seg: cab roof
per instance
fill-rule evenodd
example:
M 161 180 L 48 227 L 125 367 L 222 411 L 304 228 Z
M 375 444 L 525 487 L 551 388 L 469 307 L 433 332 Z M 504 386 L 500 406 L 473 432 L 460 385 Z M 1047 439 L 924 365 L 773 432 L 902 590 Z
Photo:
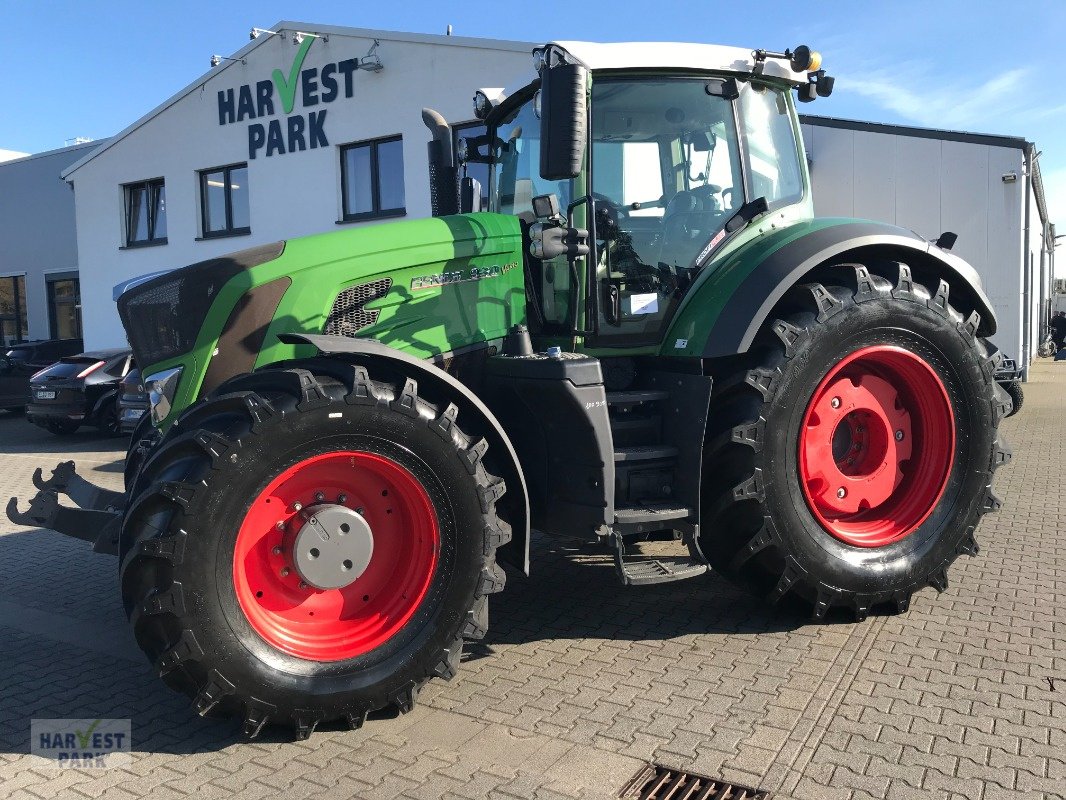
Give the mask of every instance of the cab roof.
M 750 74 L 755 67 L 754 50 L 739 47 L 681 42 L 645 42 L 601 43 L 574 41 L 552 41 L 548 46 L 560 47 L 591 70 L 624 69 L 671 69 L 724 71 Z M 807 73 L 793 72 L 784 60 L 766 59 L 763 74 L 797 83 L 807 83 Z

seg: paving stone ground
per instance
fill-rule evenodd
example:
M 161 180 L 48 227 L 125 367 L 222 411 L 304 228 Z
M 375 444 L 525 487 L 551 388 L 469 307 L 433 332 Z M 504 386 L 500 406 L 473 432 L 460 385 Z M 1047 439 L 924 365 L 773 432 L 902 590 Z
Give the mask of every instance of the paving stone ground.
M 780 614 L 717 578 L 631 590 L 618 585 L 607 555 L 536 541 L 531 579 L 511 575 L 505 593 L 494 597 L 489 638 L 466 655 L 461 673 L 450 683 L 432 682 L 410 715 L 372 721 L 360 731 L 319 731 L 308 742 L 292 743 L 285 732 L 268 730 L 255 743 L 240 742 L 235 723 L 197 718 L 186 700 L 163 687 L 132 642 L 118 599 L 115 561 L 74 540 L 0 523 L 0 798 L 255 797 L 388 798 L 610 798 L 649 759 L 767 789 L 794 800 L 1066 798 L 1066 401 L 1066 364 L 1039 363 L 1033 370 L 1023 411 L 1002 426 L 1016 456 L 995 480 L 1004 508 L 979 527 L 980 555 L 956 562 L 947 592 L 921 591 L 906 615 L 821 625 Z M 122 443 L 85 434 L 59 440 L 18 418 L 0 419 L 0 498 L 32 495 L 31 469 L 71 457 L 92 480 L 115 487 L 121 484 Z M 28 753 L 31 718 L 130 717 L 134 757 L 126 769 L 56 770 Z

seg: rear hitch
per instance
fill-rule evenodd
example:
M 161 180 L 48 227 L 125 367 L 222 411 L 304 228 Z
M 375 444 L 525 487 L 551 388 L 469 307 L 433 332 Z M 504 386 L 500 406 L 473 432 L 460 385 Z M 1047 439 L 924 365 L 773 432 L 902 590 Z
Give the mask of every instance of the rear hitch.
M 34 470 L 33 481 L 39 492 L 30 500 L 28 511 L 19 511 L 17 498 L 11 497 L 6 508 L 7 516 L 14 523 L 22 526 L 44 528 L 91 543 L 95 552 L 117 555 L 119 531 L 127 495 L 97 486 L 78 475 L 73 460 L 57 464 L 48 480 L 43 480 L 41 468 Z M 79 508 L 60 506 L 59 494 L 68 496 Z

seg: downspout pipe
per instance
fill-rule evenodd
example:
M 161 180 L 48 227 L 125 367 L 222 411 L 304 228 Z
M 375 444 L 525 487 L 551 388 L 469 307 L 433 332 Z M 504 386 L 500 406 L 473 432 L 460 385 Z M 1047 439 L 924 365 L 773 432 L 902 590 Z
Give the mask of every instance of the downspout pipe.
M 1023 202 L 1024 206 L 1024 224 L 1022 244 L 1023 290 L 1022 329 L 1023 337 L 1020 361 L 1022 368 L 1022 380 L 1027 382 L 1029 368 L 1032 358 L 1032 312 L 1031 308 L 1032 290 L 1032 270 L 1030 242 L 1031 208 L 1030 195 L 1032 188 L 1032 176 L 1034 152 L 1034 143 L 1027 143 L 1025 149 L 1025 176 Z

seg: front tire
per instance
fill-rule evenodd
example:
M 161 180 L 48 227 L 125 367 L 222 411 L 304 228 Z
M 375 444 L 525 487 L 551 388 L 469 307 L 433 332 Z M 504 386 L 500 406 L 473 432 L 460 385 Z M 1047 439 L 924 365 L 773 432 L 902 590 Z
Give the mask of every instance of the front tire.
M 487 447 L 458 429 L 454 404 L 443 408 L 420 397 L 413 379 L 401 385 L 372 381 L 363 368 L 325 358 L 232 378 L 211 397 L 186 411 L 143 465 L 124 523 L 121 549 L 123 600 L 138 642 L 168 684 L 192 696 L 195 710 L 242 714 L 246 736 L 255 736 L 267 722 L 291 726 L 298 738 L 306 738 L 319 723 L 341 720 L 357 728 L 370 713 L 389 706 L 409 711 L 421 686 L 431 677 L 451 678 L 458 666 L 464 639 L 481 638 L 487 628 L 487 596 L 503 587 L 504 575 L 495 562 L 495 550 L 510 538 L 510 529 L 495 514 L 495 503 L 505 488 L 482 463 Z M 348 523 L 371 544 L 347 553 L 328 576 L 300 559 L 320 557 L 302 540 L 311 518 L 339 520 L 331 541 L 340 542 Z M 357 578 L 337 578 L 346 569 Z
M 913 593 L 927 584 L 942 592 L 947 586 L 947 569 L 958 555 L 978 552 L 974 532 L 981 515 L 1000 506 L 991 489 L 992 472 L 1010 456 L 996 434 L 999 422 L 1011 406 L 993 378 L 1000 356 L 976 335 L 980 316 L 963 317 L 948 301 L 949 285 L 942 280 L 934 294 L 914 280 L 907 266 L 893 263 L 875 266 L 840 266 L 826 273 L 825 281 L 792 289 L 757 337 L 748 355 L 712 366 L 715 378 L 705 469 L 701 547 L 715 569 L 775 603 L 788 596 L 821 620 L 832 607 L 845 607 L 861 620 L 875 607 L 906 611 Z

